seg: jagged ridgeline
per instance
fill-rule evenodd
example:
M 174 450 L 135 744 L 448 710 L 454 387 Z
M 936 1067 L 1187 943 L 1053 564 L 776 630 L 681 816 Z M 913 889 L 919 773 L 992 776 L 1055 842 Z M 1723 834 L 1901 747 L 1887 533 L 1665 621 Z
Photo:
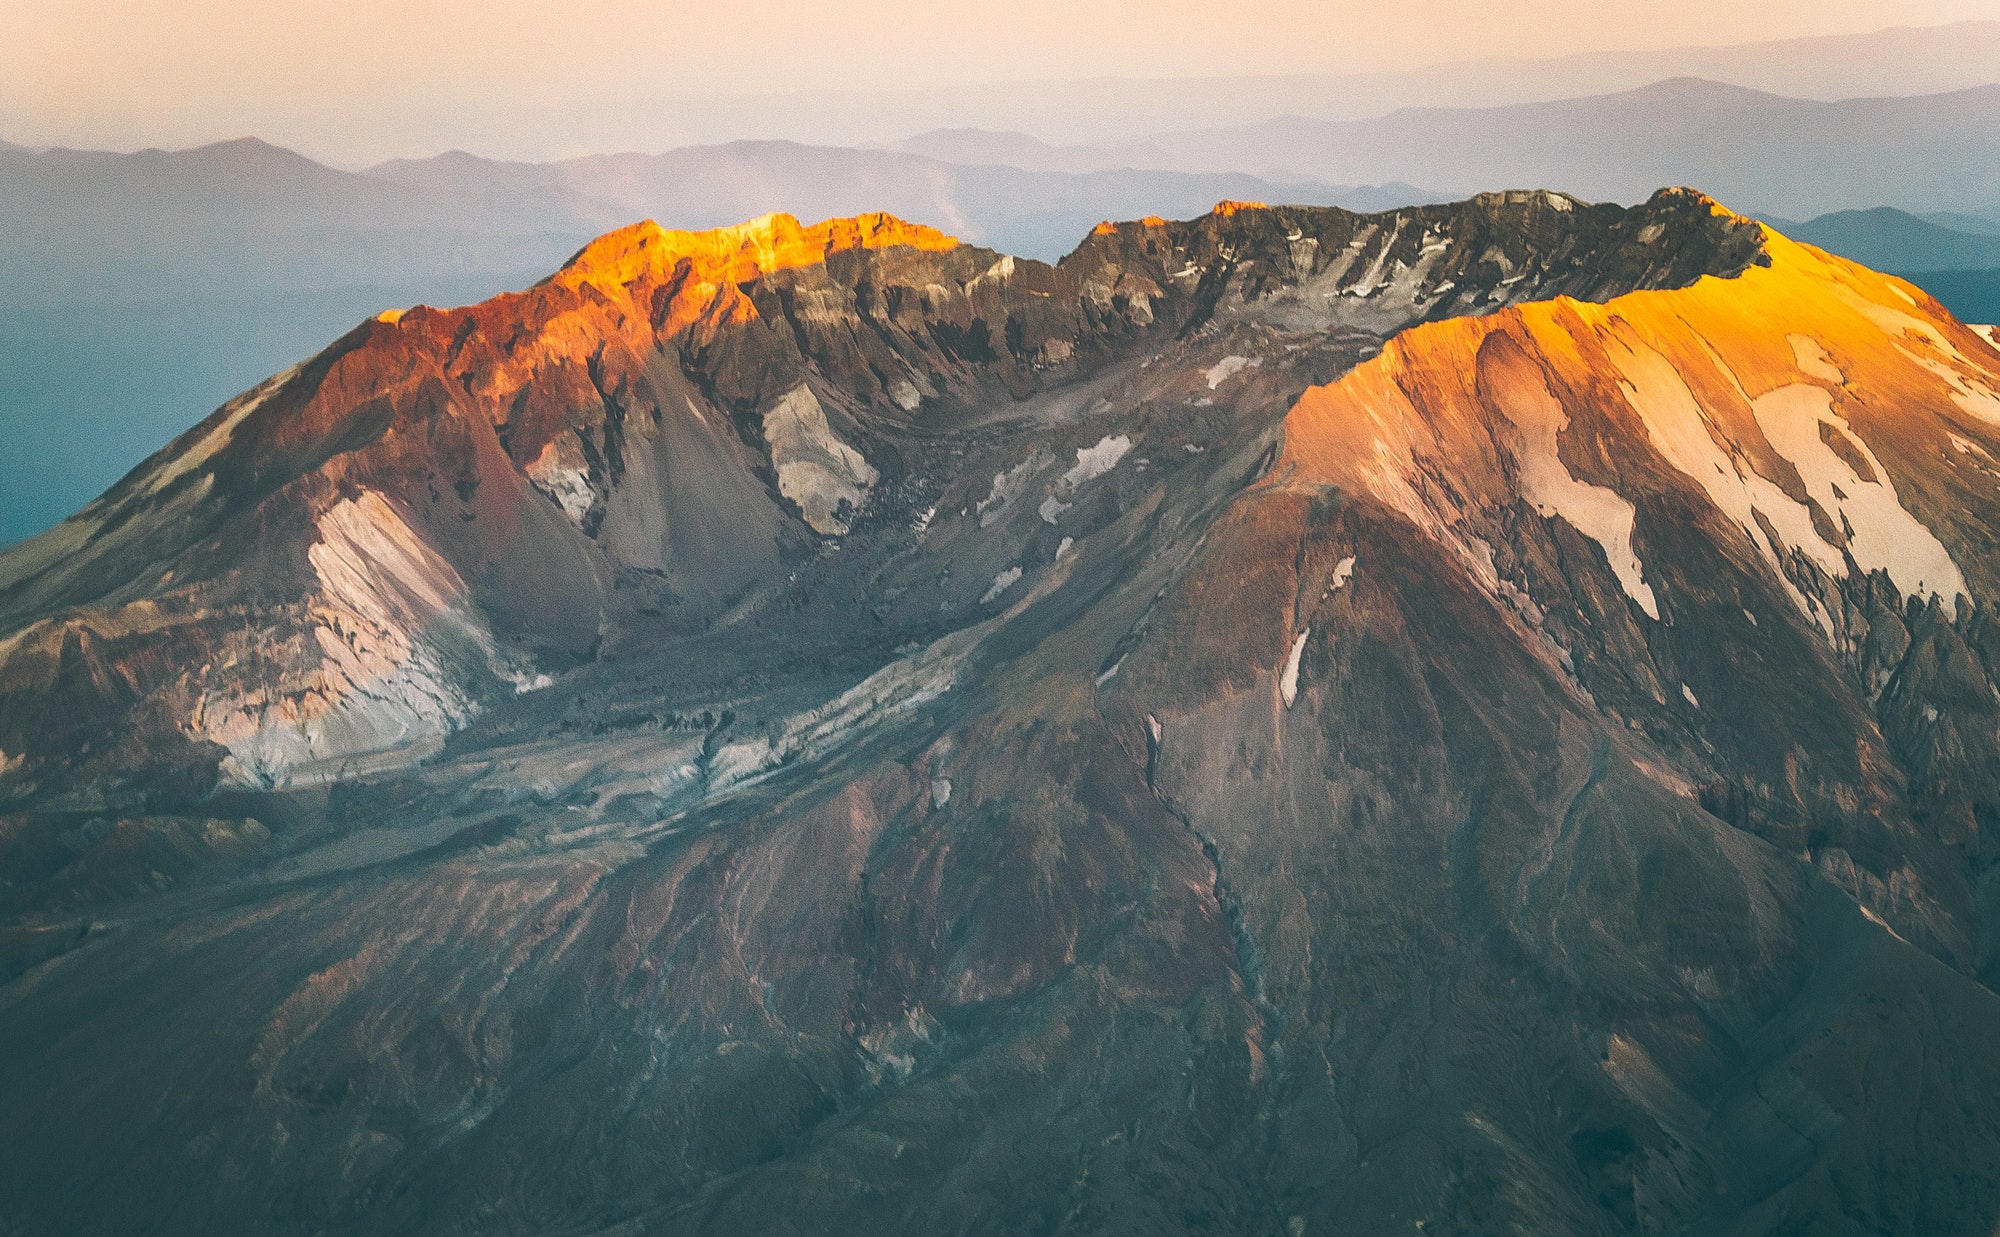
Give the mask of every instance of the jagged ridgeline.
M 220 409 L 72 519 L 0 558 L 0 1109 L 1 1231 L 1146 1232 L 1961 1232 L 1989 1237 L 2000 1216 L 2000 997 L 2000 640 L 1989 617 L 1999 593 L 2000 351 L 1913 287 L 1791 242 L 1692 191 L 1626 209 L 1525 191 L 1382 215 L 1226 203 L 1196 221 L 1105 224 L 1056 266 L 1002 256 L 887 216 L 677 233 L 646 223 L 602 237 L 536 288 L 464 309 L 390 312 Z

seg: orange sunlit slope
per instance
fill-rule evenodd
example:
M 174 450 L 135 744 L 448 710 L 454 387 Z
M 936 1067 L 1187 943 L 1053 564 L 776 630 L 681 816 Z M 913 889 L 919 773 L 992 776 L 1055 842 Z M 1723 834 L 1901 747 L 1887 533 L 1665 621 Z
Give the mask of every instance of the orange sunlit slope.
M 2000 479 L 2000 350 L 1912 286 L 1765 230 L 1770 262 L 1731 279 L 1707 277 L 1685 290 L 1636 292 L 1599 305 L 1561 299 L 1415 328 L 1340 381 L 1308 392 L 1286 419 L 1286 476 L 1369 492 L 1429 529 L 1450 532 L 1478 511 L 1525 498 L 1545 515 L 1560 515 L 1599 543 L 1628 597 L 1657 618 L 1658 604 L 1634 539 L 1646 494 L 1690 487 L 1737 526 L 1757 553 L 1775 566 L 1796 550 L 1833 576 L 1885 570 L 1905 595 L 2000 599 L 1988 530 L 1970 514 L 1967 498 L 1991 495 Z

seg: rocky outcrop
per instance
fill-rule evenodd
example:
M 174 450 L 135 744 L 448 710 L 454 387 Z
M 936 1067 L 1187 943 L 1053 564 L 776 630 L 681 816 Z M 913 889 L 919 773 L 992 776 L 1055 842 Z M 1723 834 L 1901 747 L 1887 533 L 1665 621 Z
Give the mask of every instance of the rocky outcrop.
M 798 509 L 803 519 L 817 534 L 832 535 L 846 532 L 865 502 L 867 491 L 880 475 L 858 452 L 834 435 L 823 409 L 807 384 L 803 384 L 782 395 L 763 415 L 762 427 L 781 494 Z

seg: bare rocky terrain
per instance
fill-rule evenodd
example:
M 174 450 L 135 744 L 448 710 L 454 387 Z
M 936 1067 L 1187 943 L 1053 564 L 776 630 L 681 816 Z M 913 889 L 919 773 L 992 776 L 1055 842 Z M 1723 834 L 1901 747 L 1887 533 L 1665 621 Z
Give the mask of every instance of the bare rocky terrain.
M 1525 191 L 1383 214 L 1225 203 L 1200 219 L 1105 224 L 1055 266 L 986 251 L 887 216 L 674 233 L 646 223 L 603 236 L 539 286 L 464 309 L 391 311 L 223 407 L 64 524 L 0 556 L 0 1232 L 633 1233 L 1991 1233 L 1999 1216 L 2000 644 L 2000 351 L 1912 287 L 1800 245 L 1685 190 L 1627 209 Z

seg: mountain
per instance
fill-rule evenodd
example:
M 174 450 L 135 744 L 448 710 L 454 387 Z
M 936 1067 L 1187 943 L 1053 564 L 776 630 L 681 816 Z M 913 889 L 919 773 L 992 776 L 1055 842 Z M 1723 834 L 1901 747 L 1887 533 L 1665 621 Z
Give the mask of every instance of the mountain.
M 524 263 L 552 264 L 574 250 L 577 223 L 540 201 L 482 202 L 480 211 L 371 178 L 328 168 L 300 155 L 250 138 L 181 151 L 144 150 L 133 154 L 62 150 L 0 152 L 0 206 L 11 224 L 0 241 L 10 301 L 29 299 L 134 302 L 181 294 L 214 297 L 292 288 L 321 290 L 420 277 L 522 269 Z
M 1380 208 L 1420 199 L 1415 190 L 1337 190 L 1302 183 L 1280 187 L 1243 175 L 1112 173 L 1083 176 L 958 167 L 892 152 L 839 151 L 770 143 L 582 160 L 560 165 L 506 164 L 455 153 L 360 174 L 338 171 L 260 141 L 245 140 L 174 152 L 0 151 L 0 271 L 0 531 L 4 545 L 53 525 L 214 404 L 384 305 L 463 304 L 529 284 L 595 235 L 645 216 L 708 227 L 781 206 L 810 216 L 845 215 L 884 203 L 1011 249 L 1053 258 L 1098 220 L 1161 209 L 1193 214 L 1224 198 L 1291 198 Z
M 1693 183 L 1768 214 L 1796 218 L 1887 204 L 1911 211 L 1983 210 L 2000 199 L 2000 85 L 1919 97 L 1809 101 L 1696 79 L 1675 79 L 1616 94 L 1486 109 L 1411 108 L 1375 120 L 1334 122 L 1285 117 L 1250 125 L 1155 135 L 1147 142 L 1174 153 L 1176 165 L 1189 169 L 1225 167 L 1341 183 L 1403 182 L 1453 189 L 1491 183 L 1547 183 L 1590 197 L 1638 202 L 1658 183 Z
M 1995 83 L 2000 54 L 2000 21 L 1985 20 L 1736 44 L 1583 54 L 1511 66 L 1523 78 L 1559 88 L 1543 97 L 1615 92 L 1674 78 L 1702 78 L 1778 95 L 1824 101 L 1947 93 Z M 1447 75 L 1455 69 L 1460 82 L 1481 80 L 1471 66 L 1442 66 L 1428 71 L 1427 104 L 1447 103 Z M 1465 103 L 1534 101 L 1528 98 L 1502 99 L 1496 93 L 1485 100 L 1466 98 Z
M 2000 236 L 2000 219 L 1996 219 L 1996 212 L 1990 211 L 1986 214 L 1969 214 L 1962 212 L 1931 212 L 1921 216 L 1927 221 L 1954 231 L 1979 236 Z
M 1836 212 L 1785 228 L 1790 236 L 1875 268 L 1899 273 L 1989 269 L 2000 265 L 2000 235 L 1983 235 L 1952 228 L 1892 208 L 1880 207 L 1865 211 Z
M 1053 267 L 877 214 L 805 227 L 782 215 L 705 233 L 641 224 L 602 236 L 541 284 L 466 309 L 386 313 L 229 403 L 64 524 L 0 556 L 0 1155 L 17 1173 L 0 1211 L 10 1231 L 1029 1232 L 1989 1232 L 2000 1217 L 1997 904 L 1999 351 L 1913 287 L 1804 246 L 1683 190 L 1629 209 L 1522 191 L 1379 215 L 1230 203 L 1192 220 L 1104 224 Z
M 1921 219 L 1890 207 L 1864 211 L 1836 212 L 1801 224 L 1771 218 L 1766 221 L 1794 238 L 1871 267 L 1900 274 L 1921 286 L 1963 321 L 1988 323 L 2000 319 L 2000 246 L 2000 235 L 1979 216 L 1939 213 Z

